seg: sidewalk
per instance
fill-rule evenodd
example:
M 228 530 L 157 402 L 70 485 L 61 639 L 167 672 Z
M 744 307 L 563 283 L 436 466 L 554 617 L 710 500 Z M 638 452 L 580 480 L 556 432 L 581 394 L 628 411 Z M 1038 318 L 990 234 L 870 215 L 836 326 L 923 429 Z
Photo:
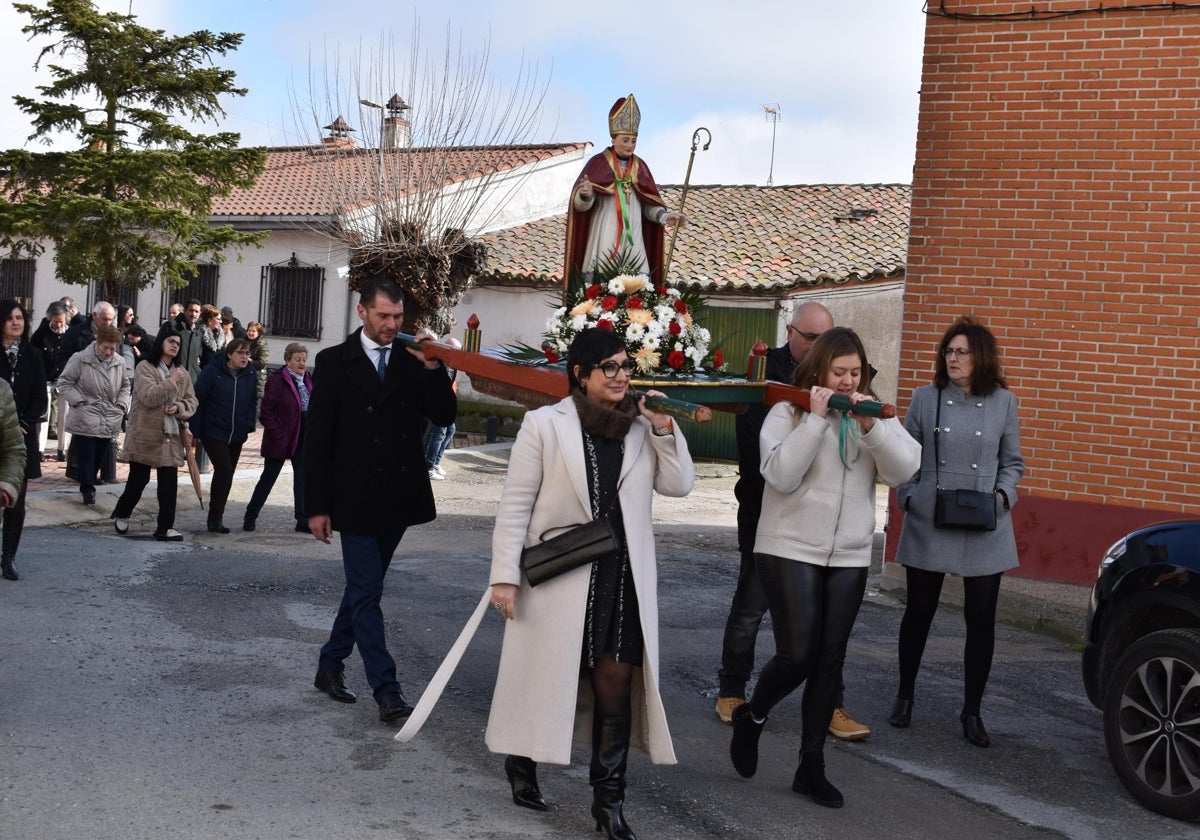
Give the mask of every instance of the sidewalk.
M 1003 579 L 997 617 L 1003 622 L 1051 635 L 1070 644 L 1081 643 L 1091 587 L 1032 580 L 1008 574 Z M 31 527 L 80 526 L 107 521 L 123 488 L 129 465 L 117 462 L 117 484 L 97 486 L 97 505 L 83 506 L 76 483 L 65 478 L 65 464 L 53 460 L 42 462 L 43 477 L 29 481 L 27 526 Z M 736 528 L 736 504 L 732 493 L 737 468 L 727 463 L 697 463 L 697 488 L 686 499 L 655 498 L 655 519 L 660 525 L 702 522 L 709 526 Z M 440 509 L 469 496 L 482 503 L 485 496 L 498 498 L 510 444 L 485 444 L 483 436 L 459 434 L 445 456 L 451 468 L 486 461 L 490 467 L 484 472 L 472 470 L 471 488 L 461 487 L 454 480 L 433 483 Z M 905 589 L 904 569 L 893 563 L 881 564 L 886 511 L 886 492 L 880 491 L 877 505 L 876 560 L 870 586 L 879 593 L 903 600 Z M 243 446 L 230 501 L 247 500 L 264 464 L 260 454 L 261 430 L 256 429 Z M 200 507 L 183 467 L 180 474 L 179 513 L 181 520 Z M 961 579 L 948 577 L 942 595 L 942 603 L 961 610 L 962 598 Z M 273 494 L 275 505 L 291 497 L 283 485 L 290 485 L 290 467 L 286 467 Z M 148 515 L 147 505 L 153 506 L 153 487 L 147 489 L 137 516 Z M 736 562 L 736 538 L 731 536 L 731 562 Z M 201 478 L 206 500 L 209 474 Z M 253 540 L 256 536 L 235 531 L 239 538 Z M 486 494 L 480 492 L 482 483 L 493 485 Z

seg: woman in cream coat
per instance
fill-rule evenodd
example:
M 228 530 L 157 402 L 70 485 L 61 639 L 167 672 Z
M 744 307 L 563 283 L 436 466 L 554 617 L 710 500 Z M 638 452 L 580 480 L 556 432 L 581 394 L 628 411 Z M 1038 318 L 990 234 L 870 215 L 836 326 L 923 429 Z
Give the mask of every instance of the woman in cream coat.
M 647 750 L 653 763 L 670 764 L 675 760 L 659 687 L 656 560 L 651 519 L 652 492 L 682 497 L 691 491 L 695 475 L 686 443 L 667 416 L 653 412 L 626 393 L 633 366 L 620 339 L 610 332 L 595 329 L 582 332 L 571 345 L 566 362 L 573 396 L 526 415 L 512 453 L 493 538 L 492 601 L 507 621 L 486 739 L 489 750 L 508 755 L 505 766 L 516 804 L 544 811 L 547 807 L 536 782 L 536 761 L 569 764 L 573 742 L 591 746 L 592 816 L 611 838 L 634 838 L 623 816 L 626 758 L 631 745 Z M 570 571 L 531 589 L 520 568 L 521 550 L 608 511 L 614 491 L 619 503 L 611 508 L 626 549 L 615 556 Z
M 870 393 L 870 369 L 861 340 L 848 328 L 831 328 L 818 338 L 796 371 L 793 384 L 811 390 L 809 411 L 784 402 L 771 408 L 760 434 L 760 469 L 766 483 L 755 543 L 755 558 L 772 619 L 777 652 L 762 670 L 752 698 L 733 712 L 732 761 L 738 773 L 747 778 L 756 774 L 759 738 L 771 709 L 804 682 L 800 762 L 791 787 L 825 807 L 842 807 L 843 795 L 825 778 L 823 749 L 839 686 L 847 642 L 865 591 L 875 527 L 876 481 L 895 486 L 909 478 L 920 465 L 921 447 L 895 419 L 879 420 L 853 413 L 843 414 L 829 407 L 835 393 L 857 404 Z

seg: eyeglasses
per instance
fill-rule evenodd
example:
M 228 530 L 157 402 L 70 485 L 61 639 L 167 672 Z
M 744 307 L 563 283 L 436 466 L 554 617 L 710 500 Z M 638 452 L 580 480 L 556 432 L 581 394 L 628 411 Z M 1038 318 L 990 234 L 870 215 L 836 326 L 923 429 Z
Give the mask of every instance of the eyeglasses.
M 805 332 L 800 330 L 794 326 L 789 324 L 786 329 L 789 333 L 793 332 L 800 336 L 810 344 L 814 342 L 820 337 L 821 333 Z
M 601 370 L 606 378 L 612 379 L 616 377 L 620 370 L 632 375 L 637 367 L 635 360 L 628 359 L 620 363 L 610 360 L 597 365 L 597 369 Z
M 246 349 L 244 350 L 238 350 L 234 351 L 234 355 L 245 356 L 251 356 L 250 350 Z
M 945 347 L 942 352 L 942 355 L 946 358 L 956 357 L 959 358 L 970 356 L 973 352 L 968 348 Z

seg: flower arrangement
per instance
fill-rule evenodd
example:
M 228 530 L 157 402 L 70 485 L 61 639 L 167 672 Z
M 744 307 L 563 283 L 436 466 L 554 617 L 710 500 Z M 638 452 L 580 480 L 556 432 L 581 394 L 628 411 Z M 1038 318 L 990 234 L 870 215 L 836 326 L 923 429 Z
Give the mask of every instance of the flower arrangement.
M 547 340 L 542 344 L 546 359 L 554 363 L 564 357 L 574 337 L 583 330 L 595 328 L 613 331 L 623 338 L 629 355 L 636 362 L 639 375 L 690 375 L 698 372 L 723 370 L 724 360 L 720 348 L 710 352 L 711 333 L 694 320 L 704 307 L 700 297 L 665 285 L 653 287 L 645 274 L 619 273 L 627 266 L 613 266 L 611 271 L 599 271 L 567 304 L 556 309 L 547 322 Z

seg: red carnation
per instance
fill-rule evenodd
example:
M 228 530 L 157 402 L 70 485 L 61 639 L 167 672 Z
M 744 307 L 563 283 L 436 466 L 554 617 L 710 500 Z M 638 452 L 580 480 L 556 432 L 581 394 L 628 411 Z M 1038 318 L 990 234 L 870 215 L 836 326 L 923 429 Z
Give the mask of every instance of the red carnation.
M 682 351 L 677 350 L 672 352 L 667 356 L 667 361 L 670 367 L 677 370 L 683 367 L 685 363 L 685 357 Z
M 618 301 L 617 297 L 612 295 L 607 295 L 601 299 L 601 307 L 603 311 L 610 311 L 616 308 Z
M 682 299 L 674 299 L 673 305 L 677 312 L 681 314 L 687 314 L 687 307 Z
M 720 368 L 724 365 L 724 361 L 723 352 L 719 349 L 715 351 L 713 358 L 714 368 Z
M 682 327 L 678 321 L 672 320 L 669 324 L 668 329 L 671 334 L 677 336 L 682 333 Z
M 655 288 L 656 293 L 660 295 L 667 295 L 667 287 L 663 286 L 659 286 Z
M 548 361 L 552 363 L 556 363 L 560 360 L 560 356 L 551 348 L 547 347 L 544 352 L 546 357 Z
M 613 331 L 614 329 L 613 322 L 609 319 L 599 319 L 596 324 L 596 328 L 609 331 Z
M 601 295 L 602 290 L 599 284 L 593 284 L 588 286 L 585 292 L 585 295 L 588 300 L 593 300 Z
M 628 299 L 626 305 L 628 309 L 643 309 L 643 301 L 641 297 L 633 297 Z

